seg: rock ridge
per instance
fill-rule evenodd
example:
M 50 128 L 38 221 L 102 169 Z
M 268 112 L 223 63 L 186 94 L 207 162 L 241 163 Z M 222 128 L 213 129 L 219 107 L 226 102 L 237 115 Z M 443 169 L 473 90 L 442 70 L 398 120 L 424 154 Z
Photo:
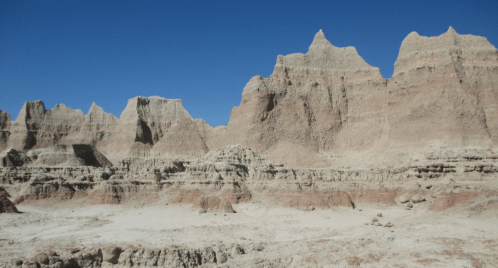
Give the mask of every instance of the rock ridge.
M 83 144 L 91 145 L 113 163 L 127 157 L 150 158 L 178 158 L 193 160 L 209 152 L 229 145 L 240 144 L 277 162 L 302 167 L 330 167 L 338 164 L 333 159 L 340 155 L 341 162 L 353 161 L 359 154 L 371 159 L 365 166 L 380 166 L 387 162 L 399 163 L 436 149 L 480 148 L 484 149 L 495 148 L 498 138 L 498 105 L 496 80 L 498 76 L 498 50 L 483 37 L 459 34 L 450 26 L 447 32 L 435 37 L 424 37 L 413 31 L 404 39 L 400 48 L 393 75 L 390 79 L 384 79 L 377 68 L 371 66 L 363 60 L 354 47 L 340 48 L 330 44 L 321 29 L 315 36 L 306 54 L 278 55 L 273 74 L 267 78 L 255 75 L 244 88 L 240 105 L 233 108 L 228 125 L 214 128 L 201 119 L 193 119 L 180 100 L 167 99 L 155 96 L 131 98 L 118 119 L 93 103 L 86 115 L 61 104 L 47 111 L 42 101 L 26 102 L 14 122 L 5 111 L 0 111 L 0 150 L 11 148 L 26 152 L 60 145 Z

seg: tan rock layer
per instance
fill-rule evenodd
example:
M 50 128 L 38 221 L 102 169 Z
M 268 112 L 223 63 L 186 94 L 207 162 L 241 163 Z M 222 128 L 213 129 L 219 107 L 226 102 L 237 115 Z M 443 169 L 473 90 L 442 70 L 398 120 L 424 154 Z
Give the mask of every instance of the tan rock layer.
M 352 209 L 358 206 L 375 206 L 379 205 L 411 207 L 420 204 L 434 211 L 473 206 L 478 210 L 486 209 L 496 197 L 497 187 L 493 182 L 498 172 L 498 164 L 494 155 L 486 154 L 480 157 L 467 151 L 457 154 L 440 154 L 450 156 L 451 162 L 440 158 L 437 163 L 432 160 L 416 165 L 407 165 L 394 168 L 361 170 L 342 169 L 295 169 L 271 162 L 257 156 L 252 150 L 238 146 L 229 146 L 212 152 L 193 162 L 173 165 L 167 162 L 162 162 L 163 167 L 156 166 L 153 170 L 147 171 L 122 167 L 103 168 L 87 167 L 74 168 L 58 167 L 14 167 L 2 170 L 2 183 L 23 185 L 14 203 L 50 198 L 61 200 L 85 198 L 94 204 L 119 204 L 123 202 L 151 203 L 164 198 L 173 203 L 194 204 L 193 208 L 199 210 L 228 212 L 233 210 L 232 204 L 244 202 L 268 202 L 280 206 L 306 210 L 311 208 L 326 209 L 339 206 Z
M 187 158 L 203 156 L 208 150 L 194 120 L 183 107 L 181 100 L 169 100 L 158 97 L 136 97 L 131 99 L 119 119 L 112 115 L 106 113 L 94 103 L 86 116 L 79 110 L 74 110 L 61 104 L 47 111 L 42 101 L 26 102 L 15 121 L 11 121 L 9 115 L 3 111 L 0 111 L 0 149 L 11 148 L 25 151 L 62 145 L 85 144 L 92 145 L 114 163 L 119 159 L 126 156 L 134 156 L 145 157 L 154 156 L 159 157 L 176 156 Z

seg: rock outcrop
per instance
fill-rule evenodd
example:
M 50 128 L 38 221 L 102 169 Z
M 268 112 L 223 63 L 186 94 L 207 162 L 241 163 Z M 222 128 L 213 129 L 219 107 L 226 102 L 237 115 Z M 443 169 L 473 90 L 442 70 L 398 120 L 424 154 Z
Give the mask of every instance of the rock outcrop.
M 15 213 L 19 212 L 16 207 L 14 203 L 8 199 L 10 196 L 6 190 L 2 187 L 0 187 L 0 213 Z
M 16 150 L 12 148 L 10 148 L 0 153 L 0 167 L 22 166 L 31 162 L 31 160 L 24 151 Z
M 201 119 L 193 119 L 183 106 L 181 100 L 170 100 L 158 97 L 137 97 L 130 99 L 119 119 L 105 112 L 94 103 L 86 115 L 61 104 L 47 111 L 42 101 L 26 102 L 16 120 L 12 121 L 7 113 L 0 111 L 0 151 L 9 148 L 26 151 L 60 145 L 91 144 L 113 163 L 124 157 L 153 158 L 179 158 L 191 160 L 228 145 L 241 144 L 274 161 L 295 167 L 327 167 L 339 165 L 335 158 L 342 158 L 341 163 L 379 167 L 385 162 L 399 164 L 411 158 L 441 148 L 495 148 L 498 137 L 498 105 L 496 80 L 498 76 L 498 50 L 483 37 L 458 34 L 451 26 L 447 33 L 434 37 L 423 37 L 414 32 L 408 35 L 402 43 L 392 78 L 384 79 L 377 68 L 371 66 L 360 57 L 354 47 L 339 48 L 332 45 L 320 30 L 316 35 L 306 54 L 278 55 L 273 74 L 267 78 L 255 75 L 243 89 L 241 104 L 233 109 L 227 126 L 213 128 Z M 358 162 L 359 154 L 370 155 L 374 163 Z
M 32 160 L 34 165 L 51 166 L 65 165 L 66 166 L 82 166 L 105 167 L 109 167 L 113 164 L 102 154 L 91 145 L 83 144 L 73 144 L 71 145 L 57 145 L 52 147 L 40 149 L 35 149 L 28 152 L 27 156 Z
M 85 248 L 81 249 L 75 248 L 63 249 L 56 251 L 38 253 L 32 258 L 26 260 L 14 259 L 11 262 L 13 266 L 26 267 L 40 267 L 44 268 L 57 267 L 80 268 L 119 267 L 203 267 L 226 263 L 229 260 L 248 253 L 260 251 L 264 250 L 264 245 L 258 243 L 245 245 L 234 244 L 228 245 L 220 244 L 202 248 L 196 249 L 175 246 L 171 246 L 157 249 L 128 246 L 124 247 L 110 246 L 103 248 Z
M 420 36 L 415 32 L 410 33 L 402 43 L 393 75 L 388 84 L 389 94 L 389 122 L 390 126 L 389 137 L 389 148 L 403 148 L 420 149 L 432 147 L 462 148 L 470 146 L 484 148 L 490 148 L 495 146 L 498 139 L 498 119 L 497 100 L 498 88 L 496 81 L 498 74 L 498 50 L 483 37 L 468 35 L 459 35 L 451 26 L 446 33 L 436 37 L 426 37 Z
M 8 113 L 0 111 L 0 149 L 11 148 L 24 151 L 47 148 L 57 145 L 65 145 L 82 144 L 91 145 L 104 154 L 112 163 L 124 157 L 139 157 L 146 158 L 151 156 L 162 157 L 171 157 L 175 156 L 188 158 L 199 157 L 205 154 L 208 149 L 198 129 L 197 124 L 183 106 L 181 100 L 169 100 L 158 97 L 136 97 L 131 99 L 119 119 L 113 115 L 106 113 L 94 103 L 86 116 L 79 110 L 74 110 L 61 104 L 47 111 L 42 101 L 26 102 L 16 120 L 12 122 Z
M 24 183 L 17 201 L 50 198 L 87 198 L 94 203 L 116 204 L 135 198 L 151 200 L 166 192 L 172 202 L 192 204 L 198 210 L 233 211 L 232 205 L 262 197 L 282 206 L 302 209 L 340 206 L 353 209 L 358 204 L 402 205 L 408 208 L 424 205 L 435 212 L 489 199 L 487 193 L 496 187 L 490 184 L 497 170 L 496 143 L 498 139 L 498 50 L 483 37 L 460 35 L 450 27 L 449 31 L 437 37 L 423 37 L 415 33 L 409 34 L 402 43 L 392 78 L 384 80 L 378 69 L 365 62 L 353 47 L 340 48 L 332 45 L 319 30 L 307 52 L 278 57 L 273 74 L 267 78 L 254 76 L 243 89 L 241 105 L 233 108 L 228 126 L 212 128 L 203 119 L 193 119 L 183 106 L 181 100 L 170 100 L 158 97 L 136 97 L 131 99 L 118 119 L 93 103 L 87 115 L 62 105 L 47 111 L 41 101 L 27 102 L 14 122 L 6 112 L 0 111 L 0 148 L 1 182 L 11 184 Z M 473 185 L 466 188 L 463 181 Z
M 232 110 L 227 128 L 214 129 L 211 135 L 215 139 L 218 131 L 221 138 L 214 142 L 207 140 L 216 147 L 239 143 L 260 153 L 279 149 L 283 147 L 291 148 L 297 146 L 306 148 L 310 153 L 301 157 L 303 159 L 319 151 L 333 151 L 366 150 L 379 144 L 387 113 L 387 100 L 386 81 L 381 75 L 379 69 L 369 65 L 361 58 L 354 47 L 338 48 L 326 40 L 322 31 L 316 34 L 307 54 L 293 54 L 285 56 L 278 56 L 273 74 L 268 79 L 257 75 L 251 79 L 243 90 L 241 104 Z M 273 160 L 286 163 L 286 159 L 283 157 Z
M 353 209 L 357 206 L 401 206 L 409 209 L 420 206 L 433 211 L 441 211 L 460 207 L 482 209 L 495 201 L 498 190 L 493 182 L 498 172 L 498 154 L 492 151 L 481 150 L 450 152 L 428 155 L 426 159 L 412 164 L 379 169 L 296 169 L 272 162 L 258 156 L 250 149 L 235 144 L 209 153 L 204 157 L 192 162 L 148 160 L 130 159 L 110 168 L 82 167 L 46 167 L 34 166 L 5 168 L 0 175 L 1 181 L 9 185 L 21 185 L 21 189 L 14 203 L 21 203 L 28 200 L 50 199 L 63 200 L 84 198 L 94 204 L 119 204 L 125 202 L 153 202 L 167 196 L 172 203 L 193 204 L 192 209 L 207 212 L 234 212 L 232 206 L 244 202 L 269 202 L 274 205 L 305 210 L 338 207 Z

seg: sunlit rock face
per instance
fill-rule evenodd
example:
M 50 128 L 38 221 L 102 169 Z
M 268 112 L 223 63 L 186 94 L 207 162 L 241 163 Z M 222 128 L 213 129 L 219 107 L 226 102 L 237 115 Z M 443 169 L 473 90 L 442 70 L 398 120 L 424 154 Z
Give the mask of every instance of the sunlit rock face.
M 459 35 L 451 26 L 446 33 L 436 37 L 426 37 L 420 36 L 415 32 L 410 33 L 403 41 L 400 49 L 393 76 L 388 82 L 389 96 L 389 121 L 390 125 L 389 146 L 393 148 L 413 148 L 436 147 L 442 146 L 451 148 L 474 147 L 493 147 L 498 140 L 497 99 L 498 87 L 496 81 L 498 77 L 498 50 L 483 37 L 468 35 Z
M 354 47 L 339 48 L 332 45 L 325 37 L 321 30 L 316 35 L 306 55 L 298 53 L 285 56 L 278 56 L 273 74 L 268 78 L 257 76 L 253 77 L 244 88 L 240 105 L 232 110 L 228 127 L 215 129 L 213 136 L 207 138 L 209 144 L 215 148 L 228 144 L 240 143 L 255 150 L 259 153 L 293 147 L 302 147 L 305 152 L 315 153 L 323 151 L 345 152 L 359 150 L 368 150 L 380 146 L 382 142 L 381 136 L 386 126 L 387 104 L 387 83 L 380 73 L 378 68 L 372 67 L 361 58 Z M 222 136 L 214 144 L 210 139 L 218 133 Z

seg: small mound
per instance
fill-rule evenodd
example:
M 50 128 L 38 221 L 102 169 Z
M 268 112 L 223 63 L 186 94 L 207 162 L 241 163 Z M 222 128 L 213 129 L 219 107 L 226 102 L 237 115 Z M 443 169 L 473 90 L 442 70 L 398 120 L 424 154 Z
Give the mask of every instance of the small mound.
M 10 197 L 10 196 L 6 190 L 2 187 L 0 187 L 0 213 L 17 213 L 19 212 L 15 206 L 14 203 L 9 200 L 8 197 Z

